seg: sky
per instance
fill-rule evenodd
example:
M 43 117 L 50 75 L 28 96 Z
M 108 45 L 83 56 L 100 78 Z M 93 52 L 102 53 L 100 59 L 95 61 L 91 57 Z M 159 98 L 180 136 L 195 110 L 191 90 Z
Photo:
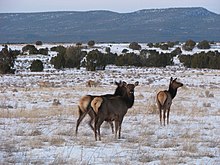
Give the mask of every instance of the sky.
M 0 0 L 0 13 L 11 13 L 32 12 L 36 12 L 59 11 L 78 11 L 101 10 L 108 10 L 121 13 L 133 12 L 138 10 L 145 9 L 158 9 L 162 8 L 183 7 L 203 7 L 215 13 L 220 14 L 220 0 Z

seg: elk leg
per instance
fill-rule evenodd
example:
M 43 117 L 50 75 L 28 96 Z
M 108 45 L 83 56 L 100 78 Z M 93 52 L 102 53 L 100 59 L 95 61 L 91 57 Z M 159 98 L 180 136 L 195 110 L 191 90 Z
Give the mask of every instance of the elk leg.
M 101 118 L 96 117 L 95 120 L 95 138 L 97 142 L 97 130 L 98 132 L 99 140 L 101 141 L 100 129 L 101 125 L 102 124 L 104 120 L 99 119 Z
M 163 109 L 159 108 L 160 114 L 160 125 L 162 125 L 162 110 Z
M 169 123 L 169 116 L 170 108 L 168 108 L 167 115 L 167 126 Z
M 97 142 L 97 130 L 96 132 L 97 128 L 98 117 L 95 117 L 94 128 L 95 139 Z
M 90 109 L 88 113 L 90 117 L 89 123 L 88 123 L 92 130 L 95 131 L 94 126 L 93 128 L 92 122 L 94 121 L 95 117 L 95 115 L 93 111 L 91 110 Z
M 117 134 L 119 127 L 119 121 L 117 120 L 115 120 L 115 139 L 117 139 Z
M 79 108 L 79 117 L 77 121 L 75 133 L 76 136 L 78 132 L 78 128 L 81 122 L 87 113 L 83 113 Z
M 121 136 L 121 127 L 123 119 L 122 118 L 119 122 L 119 135 L 118 137 L 120 140 Z
M 109 121 L 110 127 L 111 125 L 112 133 L 113 135 L 114 133 L 114 129 L 113 122 L 111 121 Z
M 100 120 L 99 120 L 98 124 L 98 128 L 97 126 L 98 130 L 99 140 L 101 141 L 100 129 L 102 122 L 103 124 L 103 119 L 102 121 Z
M 164 125 L 165 126 L 166 113 L 166 109 L 164 109 L 163 119 Z

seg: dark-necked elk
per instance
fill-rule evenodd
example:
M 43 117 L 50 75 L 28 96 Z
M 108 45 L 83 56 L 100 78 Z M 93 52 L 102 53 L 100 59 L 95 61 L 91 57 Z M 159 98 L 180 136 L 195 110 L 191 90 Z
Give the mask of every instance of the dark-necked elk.
M 92 126 L 92 122 L 93 122 L 95 118 L 95 114 L 93 110 L 90 107 L 91 101 L 98 96 L 91 95 L 87 95 L 85 96 L 84 96 L 80 99 L 78 107 L 79 117 L 77 121 L 75 133 L 77 136 L 78 130 L 78 128 L 82 120 L 83 120 L 87 113 L 89 114 L 90 118 L 88 125 L 89 123 L 89 125 L 92 129 L 94 132 L 94 127 Z M 106 97 L 121 96 L 124 94 L 125 90 L 125 89 L 124 85 L 127 83 L 121 81 L 120 82 L 116 82 L 114 83 L 118 86 L 117 87 L 114 94 L 109 94 L 103 95 L 100 97 Z M 113 126 L 112 122 L 109 122 L 111 126 L 112 130 L 114 133 Z
M 100 131 L 101 124 L 105 121 L 114 121 L 115 123 L 115 137 L 117 140 L 117 132 L 119 140 L 121 137 L 121 127 L 123 119 L 128 110 L 128 109 L 132 107 L 134 103 L 134 89 L 138 84 L 138 82 L 135 82 L 135 84 L 125 84 L 125 87 L 126 91 L 123 96 L 118 96 L 106 98 L 107 97 L 98 97 L 94 98 L 91 104 L 92 107 L 96 114 L 94 128 L 95 126 L 95 132 L 94 130 L 95 136 L 95 140 L 97 140 L 97 130 L 98 132 L 99 140 L 101 140 Z
M 172 102 L 173 98 L 176 96 L 177 92 L 177 90 L 178 88 L 183 86 L 183 84 L 179 82 L 175 81 L 177 80 L 177 78 L 173 79 L 171 76 L 170 80 L 169 89 L 167 90 L 161 91 L 158 93 L 156 98 L 158 107 L 160 112 L 160 123 L 162 126 L 162 109 L 163 111 L 163 118 L 164 126 L 165 126 L 166 112 L 167 110 L 167 124 L 169 124 L 169 117 L 170 109 Z

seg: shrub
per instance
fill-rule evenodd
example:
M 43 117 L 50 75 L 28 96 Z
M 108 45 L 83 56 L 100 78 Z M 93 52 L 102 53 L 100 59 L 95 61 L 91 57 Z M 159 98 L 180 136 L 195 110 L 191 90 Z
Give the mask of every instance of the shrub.
M 46 49 L 42 48 L 40 49 L 39 49 L 38 53 L 44 55 L 48 55 L 48 48 L 44 48 Z
M 155 42 L 154 47 L 159 48 L 161 44 L 162 43 L 156 43 Z
M 55 51 L 59 53 L 64 55 L 66 52 L 66 48 L 64 46 L 60 45 L 58 46 L 53 47 L 49 50 L 54 51 Z
M 111 48 L 110 47 L 106 47 L 105 50 L 105 52 L 110 53 L 111 52 Z
M 136 42 L 132 42 L 131 44 L 130 42 L 129 48 L 135 50 L 140 50 L 141 48 L 141 46 Z
M 178 57 L 180 58 L 179 59 L 181 63 L 183 63 L 184 66 L 188 68 L 192 67 L 191 66 L 192 56 L 190 55 L 182 55 Z
M 53 64 L 55 69 L 61 69 L 65 67 L 65 60 L 63 55 L 59 53 L 57 53 L 59 54 L 51 59 L 51 64 Z
M 67 48 L 66 51 L 65 56 L 64 54 L 65 62 L 65 67 L 69 68 L 73 68 L 75 67 L 79 69 L 80 68 L 80 64 L 83 57 L 81 50 L 79 47 L 77 47 L 71 46 Z
M 173 58 L 172 54 L 168 53 L 163 53 L 159 54 L 158 52 L 151 51 L 150 55 L 149 56 L 146 61 L 145 66 L 150 67 L 164 67 L 168 65 L 172 65 L 173 63 L 172 58 Z
M 187 51 L 192 51 L 196 44 L 197 43 L 192 40 L 187 40 L 183 46 L 182 48 Z
M 94 40 L 90 40 L 89 42 L 88 40 L 88 45 L 89 47 L 93 47 L 95 45 L 95 41 Z
M 9 51 L 7 46 L 5 46 L 0 52 L 0 72 L 1 74 L 14 73 L 15 70 L 13 69 L 16 56 L 21 53 L 20 52 L 20 51 L 15 50 L 15 51 L 10 50 L 9 48 Z
M 42 45 L 43 44 L 42 41 L 36 41 L 36 43 L 34 44 L 38 45 Z
M 168 47 L 170 48 L 174 47 L 175 43 L 176 42 L 169 42 L 171 41 L 167 42 Z
M 117 57 L 116 58 L 116 65 L 119 66 L 141 66 L 142 64 L 140 58 L 140 56 L 139 56 L 132 52 L 133 53 L 127 53 L 123 55 L 121 55 Z
M 208 41 L 204 40 L 200 42 L 199 42 L 197 46 L 199 49 L 210 49 L 210 45 Z
M 86 69 L 89 71 L 94 71 L 98 69 L 101 70 L 105 70 L 105 68 L 107 64 L 107 59 L 105 55 L 101 52 L 96 49 L 97 50 L 93 50 L 88 53 L 86 57 Z
M 123 48 L 122 53 L 126 53 L 130 50 L 127 49 L 124 49 Z
M 152 48 L 154 46 L 153 43 L 149 43 L 146 45 L 150 48 Z
M 105 54 L 105 63 L 106 65 L 110 64 L 115 65 L 115 61 L 118 55 L 117 54 L 117 53 L 114 54 L 110 52 L 110 53 Z
M 81 42 L 77 42 L 76 45 L 77 47 L 81 47 L 82 45 L 82 43 Z
M 22 50 L 23 53 L 29 51 L 29 54 L 38 54 L 38 52 L 37 48 L 33 45 L 27 45 L 23 47 Z
M 186 67 L 193 68 L 207 68 L 216 69 L 220 69 L 220 53 L 218 51 L 214 52 L 208 51 L 210 52 L 204 53 L 206 52 L 197 53 L 193 55 L 181 55 L 180 58 L 180 62 L 182 62 Z
M 160 48 L 163 50 L 168 50 L 169 48 L 168 44 L 164 43 L 165 44 L 160 44 Z
M 180 47 L 178 47 L 172 51 L 171 54 L 174 56 L 178 55 L 182 53 L 182 51 Z
M 30 68 L 31 72 L 39 72 L 43 71 L 44 67 L 43 66 L 43 62 L 42 61 L 37 59 L 38 60 L 34 60 L 31 65 Z

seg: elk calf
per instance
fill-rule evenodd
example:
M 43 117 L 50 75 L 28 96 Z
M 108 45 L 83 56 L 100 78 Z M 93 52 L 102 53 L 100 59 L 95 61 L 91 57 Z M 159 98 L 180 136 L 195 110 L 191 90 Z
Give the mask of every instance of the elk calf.
M 94 110 L 96 114 L 95 121 L 95 126 L 94 124 L 95 129 L 94 134 L 95 132 L 95 140 L 97 140 L 97 130 L 98 132 L 99 140 L 101 140 L 100 131 L 101 124 L 105 121 L 115 121 L 115 138 L 117 138 L 117 132 L 119 140 L 121 137 L 121 127 L 123 119 L 128 109 L 132 107 L 134 103 L 134 89 L 138 84 L 138 82 L 134 83 L 136 84 L 127 84 L 125 85 L 126 91 L 123 96 L 118 96 L 112 97 L 106 98 L 108 97 L 98 97 L 94 98 L 91 104 L 91 105 Z
M 160 112 L 160 123 L 162 126 L 162 109 L 163 111 L 163 117 L 164 125 L 165 127 L 166 111 L 167 109 L 167 124 L 169 124 L 169 115 L 170 109 L 172 102 L 173 98 L 176 96 L 177 92 L 177 90 L 178 88 L 183 86 L 183 84 L 179 82 L 176 81 L 177 78 L 173 79 L 172 76 L 170 80 L 169 89 L 167 90 L 161 91 L 158 93 L 156 98 L 158 107 Z

